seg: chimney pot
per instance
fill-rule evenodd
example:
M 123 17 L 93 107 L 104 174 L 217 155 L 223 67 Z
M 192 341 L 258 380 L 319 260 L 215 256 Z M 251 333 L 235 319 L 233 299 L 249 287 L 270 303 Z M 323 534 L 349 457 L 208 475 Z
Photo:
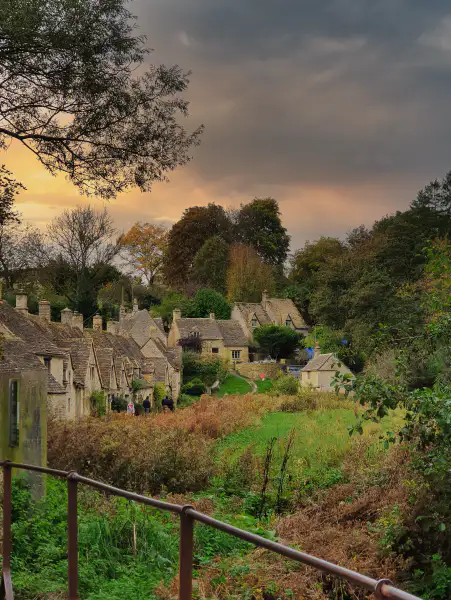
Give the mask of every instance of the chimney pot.
M 154 326 L 150 326 L 149 329 L 150 338 L 153 339 L 155 339 L 156 338 L 156 334 L 157 328 Z
M 49 301 L 45 300 L 41 300 L 39 303 L 39 316 L 43 319 L 49 322 L 51 321 L 51 306 Z
M 267 290 L 264 290 L 262 293 L 262 304 L 265 305 L 268 300 L 268 294 Z
M 209 315 L 210 320 L 215 320 L 215 313 L 210 313 L 210 317 Z
M 319 343 L 317 342 L 314 349 L 314 357 L 316 357 L 320 355 L 321 353 L 321 351 Z
M 179 309 L 174 309 L 173 314 L 173 321 L 179 320 L 181 317 L 181 310 Z

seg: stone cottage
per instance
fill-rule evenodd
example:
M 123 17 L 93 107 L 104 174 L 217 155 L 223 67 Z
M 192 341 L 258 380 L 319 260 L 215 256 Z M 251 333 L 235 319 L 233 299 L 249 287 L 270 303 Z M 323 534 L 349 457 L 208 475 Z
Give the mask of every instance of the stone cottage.
M 314 351 L 314 356 L 303 368 L 301 372 L 301 386 L 314 389 L 318 391 L 333 391 L 334 387 L 332 382 L 337 372 L 343 375 L 348 374 L 352 375 L 350 369 L 337 357 L 332 353 L 322 354 L 319 345 L 317 344 Z
M 202 345 L 202 353 L 206 355 L 217 355 L 234 363 L 246 362 L 249 360 L 248 341 L 240 325 L 237 321 L 229 320 L 217 320 L 212 312 L 209 318 L 182 318 L 180 310 L 176 309 L 173 313 L 173 319 L 168 338 L 168 346 L 176 349 L 180 340 L 192 336 L 199 337 Z
M 19 292 L 16 297 L 16 309 L 0 300 L 0 335 L 10 340 L 21 342 L 26 346 L 29 355 L 43 367 L 47 377 L 46 395 L 48 411 L 60 418 L 72 419 L 89 415 L 92 408 L 91 402 L 93 393 L 103 391 L 105 399 L 105 408 L 108 409 L 108 401 L 115 396 L 142 398 L 149 397 L 152 401 L 154 384 L 159 380 L 167 383 L 169 390 L 174 379 L 173 373 L 178 369 L 178 387 L 174 385 L 174 400 L 179 395 L 181 362 L 178 366 L 177 352 L 167 349 L 162 341 L 156 340 L 159 350 L 158 357 L 146 356 L 127 329 L 109 325 L 109 331 L 102 331 L 102 319 L 99 314 L 93 317 L 93 329 L 85 329 L 82 316 L 65 308 L 61 313 L 61 322 L 51 322 L 50 303 L 43 300 L 39 303 L 39 315 L 29 315 L 26 294 Z M 149 346 L 149 339 L 143 346 Z M 151 350 L 146 350 L 147 354 L 152 354 Z M 152 323 L 152 328 L 159 325 Z
M 253 339 L 253 332 L 258 327 L 269 324 L 274 324 L 286 326 L 293 329 L 301 335 L 306 335 L 308 332 L 308 328 L 303 318 L 291 299 L 287 299 L 269 298 L 267 292 L 263 292 L 261 303 L 235 303 L 232 310 L 231 319 L 238 322 L 246 336 L 249 343 L 252 345 Z

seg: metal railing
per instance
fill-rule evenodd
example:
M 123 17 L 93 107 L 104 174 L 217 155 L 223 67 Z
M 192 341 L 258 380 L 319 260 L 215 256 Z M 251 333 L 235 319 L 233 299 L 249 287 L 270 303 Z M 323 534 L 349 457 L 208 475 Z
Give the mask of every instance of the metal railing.
M 327 574 L 336 576 L 373 593 L 377 600 L 422 600 L 417 597 L 398 589 L 387 579 L 376 580 L 343 567 L 326 561 L 222 522 L 197 511 L 190 505 L 183 506 L 166 502 L 123 490 L 82 476 L 76 473 L 4 461 L 0 461 L 0 465 L 3 469 L 4 495 L 3 504 L 3 548 L 2 575 L 0 591 L 0 600 L 13 600 L 13 593 L 11 575 L 11 563 L 12 541 L 11 531 L 12 515 L 12 468 L 51 475 L 67 480 L 68 494 L 68 600 L 78 600 L 78 537 L 77 514 L 77 491 L 78 483 L 161 510 L 175 513 L 180 516 L 179 593 L 179 600 L 192 600 L 192 582 L 194 541 L 193 537 L 195 520 L 280 555 L 312 567 Z

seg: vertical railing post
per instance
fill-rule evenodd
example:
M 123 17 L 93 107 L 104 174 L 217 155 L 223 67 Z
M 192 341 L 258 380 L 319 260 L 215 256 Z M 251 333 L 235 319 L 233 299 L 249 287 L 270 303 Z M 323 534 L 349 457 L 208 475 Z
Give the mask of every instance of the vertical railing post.
M 12 539 L 11 535 L 12 513 L 12 469 L 10 461 L 4 461 L 3 466 L 3 534 L 2 557 L 2 573 L 0 589 L 0 596 L 8 600 L 13 600 L 13 596 L 10 567 L 11 563 L 11 559 Z
M 78 600 L 78 528 L 77 505 L 77 480 L 75 472 L 71 472 L 67 475 L 68 491 L 68 593 L 69 600 Z
M 180 547 L 179 570 L 179 600 L 191 600 L 192 596 L 192 581 L 193 559 L 193 543 L 194 520 L 187 512 L 188 509 L 193 509 L 191 505 L 184 506 L 180 515 Z

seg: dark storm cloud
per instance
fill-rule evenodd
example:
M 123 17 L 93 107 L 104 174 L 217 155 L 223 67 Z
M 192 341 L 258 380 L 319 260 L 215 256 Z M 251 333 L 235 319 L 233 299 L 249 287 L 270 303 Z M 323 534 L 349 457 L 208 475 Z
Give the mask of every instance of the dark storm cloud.
M 177 63 L 193 72 L 190 90 L 192 122 L 205 122 L 206 130 L 203 142 L 191 167 L 201 180 L 222 190 L 227 188 L 246 193 L 262 183 L 272 186 L 369 183 L 386 179 L 409 179 L 427 181 L 451 168 L 451 121 L 448 117 L 451 94 L 451 6 L 447 1 L 431 0 L 140 0 L 133 5 L 142 31 L 148 34 L 149 42 L 155 49 L 154 62 Z

